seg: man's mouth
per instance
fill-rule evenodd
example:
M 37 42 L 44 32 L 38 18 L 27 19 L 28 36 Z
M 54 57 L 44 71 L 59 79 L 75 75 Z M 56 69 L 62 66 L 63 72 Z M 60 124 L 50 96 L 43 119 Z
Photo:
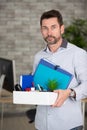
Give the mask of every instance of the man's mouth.
M 48 41 L 52 41 L 54 38 L 51 36 L 50 36 L 46 38 Z

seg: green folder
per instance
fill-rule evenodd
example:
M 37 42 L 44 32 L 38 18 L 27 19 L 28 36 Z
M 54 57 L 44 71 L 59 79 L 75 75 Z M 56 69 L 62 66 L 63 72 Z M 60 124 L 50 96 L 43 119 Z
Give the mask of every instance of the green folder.
M 36 89 L 38 89 L 38 85 L 39 86 L 43 89 L 42 90 L 48 91 L 52 90 L 50 88 L 51 86 L 53 91 L 55 89 L 67 89 L 67 88 L 69 85 L 73 77 L 73 75 L 59 66 L 60 65 L 56 65 L 52 63 L 51 62 L 44 59 L 41 59 L 38 65 L 34 74 L 34 84 Z

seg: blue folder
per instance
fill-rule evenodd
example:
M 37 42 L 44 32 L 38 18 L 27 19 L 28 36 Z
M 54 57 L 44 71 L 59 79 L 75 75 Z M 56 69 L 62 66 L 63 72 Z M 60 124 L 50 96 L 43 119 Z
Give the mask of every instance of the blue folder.
M 33 75 L 29 74 L 25 74 L 27 75 L 21 75 L 20 78 L 20 84 L 22 88 L 23 91 L 27 89 L 25 88 L 31 88 L 32 86 L 33 79 Z
M 37 89 L 38 89 L 38 85 L 42 87 L 44 91 L 45 90 L 49 91 L 49 89 L 47 85 L 48 81 L 52 81 L 53 80 L 58 82 L 58 87 L 57 85 L 56 89 L 67 89 L 67 88 L 71 81 L 73 77 L 73 75 L 67 71 L 63 69 L 59 66 L 58 65 L 54 65 L 54 64 L 46 60 L 42 59 L 41 59 L 39 63 L 33 76 L 34 76 L 33 79 L 34 77 L 33 81 L 34 79 L 34 84 L 36 88 Z

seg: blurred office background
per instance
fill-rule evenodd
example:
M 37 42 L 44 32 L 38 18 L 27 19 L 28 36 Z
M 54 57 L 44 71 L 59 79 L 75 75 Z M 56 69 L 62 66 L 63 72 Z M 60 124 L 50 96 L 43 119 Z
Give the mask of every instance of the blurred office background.
M 41 14 L 45 11 L 52 9 L 58 9 L 62 13 L 64 21 L 65 26 L 68 26 L 73 20 L 74 19 L 87 19 L 87 0 L 42 0 L 0 0 L 0 57 L 11 59 L 13 60 L 14 58 L 16 65 L 16 80 L 18 84 L 19 80 L 19 76 L 22 74 L 28 74 L 32 71 L 32 67 L 35 53 L 41 49 L 44 45 L 44 42 L 40 32 L 40 26 L 39 22 Z M 11 105 L 5 104 L 5 109 L 6 113 L 14 112 L 15 111 L 18 113 L 23 111 L 24 113 L 29 107 L 29 109 L 34 106 L 24 105 L 15 105 L 9 104 Z
M 45 11 L 51 9 L 56 9 L 60 10 L 63 16 L 65 26 L 69 25 L 75 17 L 75 19 L 77 19 L 81 18 L 82 19 L 87 19 L 87 0 L 74 0 L 76 1 L 70 0 L 27 0 L 0 0 L 0 57 L 8 58 L 10 59 L 14 59 L 16 63 L 16 68 L 17 82 L 18 82 L 20 74 L 27 74 L 31 72 L 35 53 L 41 49 L 44 45 L 44 42 L 40 32 L 40 28 L 39 21 L 41 14 Z

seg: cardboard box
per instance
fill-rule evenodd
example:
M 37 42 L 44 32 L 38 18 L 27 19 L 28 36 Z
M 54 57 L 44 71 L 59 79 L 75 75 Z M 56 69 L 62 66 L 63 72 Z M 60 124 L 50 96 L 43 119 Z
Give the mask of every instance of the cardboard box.
M 14 91 L 13 94 L 13 103 L 16 104 L 24 104 L 39 105 L 51 105 L 55 103 L 53 102 L 55 102 L 57 97 L 57 93 L 51 92 L 44 92 L 30 91 L 31 92 L 23 91 Z

